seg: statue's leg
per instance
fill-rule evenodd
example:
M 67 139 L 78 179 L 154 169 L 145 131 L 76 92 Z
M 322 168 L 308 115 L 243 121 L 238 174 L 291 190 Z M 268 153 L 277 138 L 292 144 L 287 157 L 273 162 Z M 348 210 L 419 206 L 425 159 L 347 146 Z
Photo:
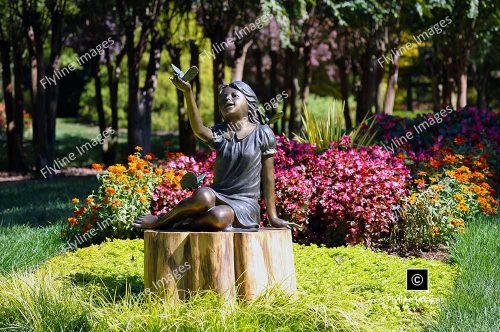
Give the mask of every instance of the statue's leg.
M 133 223 L 134 227 L 147 228 L 169 228 L 176 222 L 188 217 L 191 217 L 206 212 L 215 206 L 216 197 L 210 189 L 204 188 L 200 188 L 191 195 L 191 196 L 184 199 L 173 209 L 166 214 L 157 216 L 149 215 L 144 215 L 137 218 Z
M 223 231 L 231 227 L 234 221 L 235 216 L 234 212 L 232 208 L 226 205 L 218 205 L 213 207 L 203 214 L 193 220 L 193 222 L 189 228 L 193 230 L 206 231 Z

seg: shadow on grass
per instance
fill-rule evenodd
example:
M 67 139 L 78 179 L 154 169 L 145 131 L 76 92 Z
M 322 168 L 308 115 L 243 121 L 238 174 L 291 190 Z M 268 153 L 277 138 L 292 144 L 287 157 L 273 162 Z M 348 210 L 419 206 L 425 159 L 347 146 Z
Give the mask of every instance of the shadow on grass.
M 14 182 L 0 185 L 0 228 L 15 225 L 46 226 L 60 222 L 70 215 L 73 207 L 71 200 L 74 197 L 83 199 L 95 189 L 97 188 L 97 181 L 95 176 L 86 176 L 84 177 L 73 177 L 61 178 L 53 180 L 34 180 L 18 182 Z

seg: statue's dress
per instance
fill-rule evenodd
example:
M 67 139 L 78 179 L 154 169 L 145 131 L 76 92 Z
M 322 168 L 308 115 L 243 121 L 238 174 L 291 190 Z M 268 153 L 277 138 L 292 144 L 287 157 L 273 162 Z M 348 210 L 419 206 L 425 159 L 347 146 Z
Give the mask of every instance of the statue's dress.
M 260 219 L 260 208 L 259 204 L 262 163 L 262 155 L 272 155 L 276 153 L 276 141 L 274 133 L 268 125 L 257 124 L 254 130 L 246 137 L 239 139 L 233 134 L 231 139 L 224 137 L 223 133 L 227 132 L 227 125 L 223 123 L 212 127 L 213 137 L 208 143 L 216 152 L 213 183 L 210 187 L 218 199 L 233 209 L 236 217 L 233 226 L 250 229 L 259 227 Z

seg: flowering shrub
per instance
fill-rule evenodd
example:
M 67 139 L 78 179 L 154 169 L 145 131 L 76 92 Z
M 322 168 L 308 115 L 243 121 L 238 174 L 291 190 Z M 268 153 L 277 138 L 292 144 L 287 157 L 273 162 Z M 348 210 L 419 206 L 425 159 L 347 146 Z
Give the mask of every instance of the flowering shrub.
M 490 165 L 497 165 L 500 161 L 500 114 L 489 110 L 479 110 L 473 107 L 468 107 L 454 112 L 443 118 L 443 122 L 432 126 L 416 135 L 414 128 L 424 121 L 432 118 L 433 114 L 420 115 L 413 119 L 403 118 L 381 114 L 377 115 L 377 122 L 373 129 L 377 131 L 377 140 L 382 144 L 389 146 L 391 140 L 402 137 L 408 132 L 412 132 L 414 136 L 394 152 L 404 154 L 412 165 L 412 169 L 417 171 L 422 167 L 418 164 L 434 157 L 444 148 L 451 148 L 452 152 L 465 156 L 482 154 Z M 498 174 L 492 172 L 489 176 L 498 184 Z
M 425 162 L 420 164 L 421 170 L 416 173 L 414 177 L 415 188 L 408 200 L 408 206 L 402 214 L 402 221 L 400 225 L 401 235 L 401 244 L 407 249 L 431 248 L 441 244 L 449 244 L 455 234 L 464 232 L 466 228 L 466 223 L 480 213 L 495 214 L 499 203 L 494 199 L 495 191 L 487 182 L 487 177 L 492 175 L 485 156 L 479 153 L 465 156 L 453 152 L 453 148 L 443 148 Z
M 79 244 L 85 244 L 101 242 L 105 237 L 110 236 L 118 238 L 128 238 L 135 237 L 138 233 L 129 223 L 137 217 L 150 211 L 151 197 L 158 184 L 170 181 L 176 181 L 172 173 L 154 166 L 151 161 L 156 158 L 151 153 L 141 157 L 141 147 L 136 147 L 136 153 L 128 157 L 128 167 L 119 164 L 108 167 L 106 171 L 98 175 L 100 186 L 97 193 L 93 193 L 86 198 L 84 204 L 80 204 L 79 200 L 75 198 L 71 201 L 76 205 L 72 216 L 67 219 L 67 226 L 62 236 L 70 240 L 79 239 Z M 103 170 L 101 165 L 94 163 L 93 168 L 97 170 Z
M 311 199 L 306 210 L 299 205 L 303 202 L 296 199 L 292 211 L 300 211 L 302 219 L 298 219 L 284 211 L 284 217 L 304 224 L 307 228 L 304 232 L 295 234 L 298 239 L 305 242 L 317 242 L 330 244 L 355 243 L 364 242 L 369 245 L 383 234 L 388 234 L 394 218 L 393 207 L 400 205 L 400 198 L 406 196 L 409 173 L 403 162 L 377 146 L 358 149 L 350 148 L 349 137 L 344 136 L 340 142 L 331 144 L 329 149 L 319 154 L 314 154 L 314 146 L 307 144 L 300 144 L 282 137 L 278 138 L 278 154 L 276 158 L 277 175 L 291 167 L 303 167 L 303 171 L 297 174 L 302 177 L 295 183 L 301 184 L 302 200 Z M 276 176 L 278 196 L 280 187 L 286 187 L 292 177 Z M 277 199 L 279 207 L 282 201 Z

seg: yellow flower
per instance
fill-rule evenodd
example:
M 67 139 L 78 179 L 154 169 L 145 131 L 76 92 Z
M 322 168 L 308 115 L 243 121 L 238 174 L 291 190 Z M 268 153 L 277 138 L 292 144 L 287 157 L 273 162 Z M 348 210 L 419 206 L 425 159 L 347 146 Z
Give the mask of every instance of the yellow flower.
M 457 219 L 455 218 L 450 220 L 450 224 L 451 224 L 455 227 L 460 227 L 464 225 L 464 221 L 461 219 Z
M 78 204 L 80 202 L 78 198 L 74 198 L 70 201 L 74 204 Z
M 418 194 L 417 193 L 413 193 L 409 198 L 409 202 L 410 204 L 414 204 L 418 196 Z
M 113 188 L 111 187 L 107 187 L 109 188 L 106 188 L 105 192 L 106 190 L 106 194 L 107 193 L 111 195 L 115 193 L 117 191 Z
M 466 212 L 469 211 L 469 207 L 464 203 L 462 203 L 462 202 L 458 204 L 457 207 L 458 210 Z
M 139 152 L 143 150 L 143 148 L 139 146 L 137 146 L 134 148 L 136 152 L 137 150 Z
M 429 178 L 431 181 L 431 183 L 435 182 L 438 180 L 434 177 L 429 177 Z
M 146 203 L 147 202 L 147 198 L 143 195 L 141 195 L 140 198 L 140 202 L 142 203 Z
M 432 226 L 431 233 L 433 237 L 440 235 L 440 231 L 438 227 L 434 226 Z

